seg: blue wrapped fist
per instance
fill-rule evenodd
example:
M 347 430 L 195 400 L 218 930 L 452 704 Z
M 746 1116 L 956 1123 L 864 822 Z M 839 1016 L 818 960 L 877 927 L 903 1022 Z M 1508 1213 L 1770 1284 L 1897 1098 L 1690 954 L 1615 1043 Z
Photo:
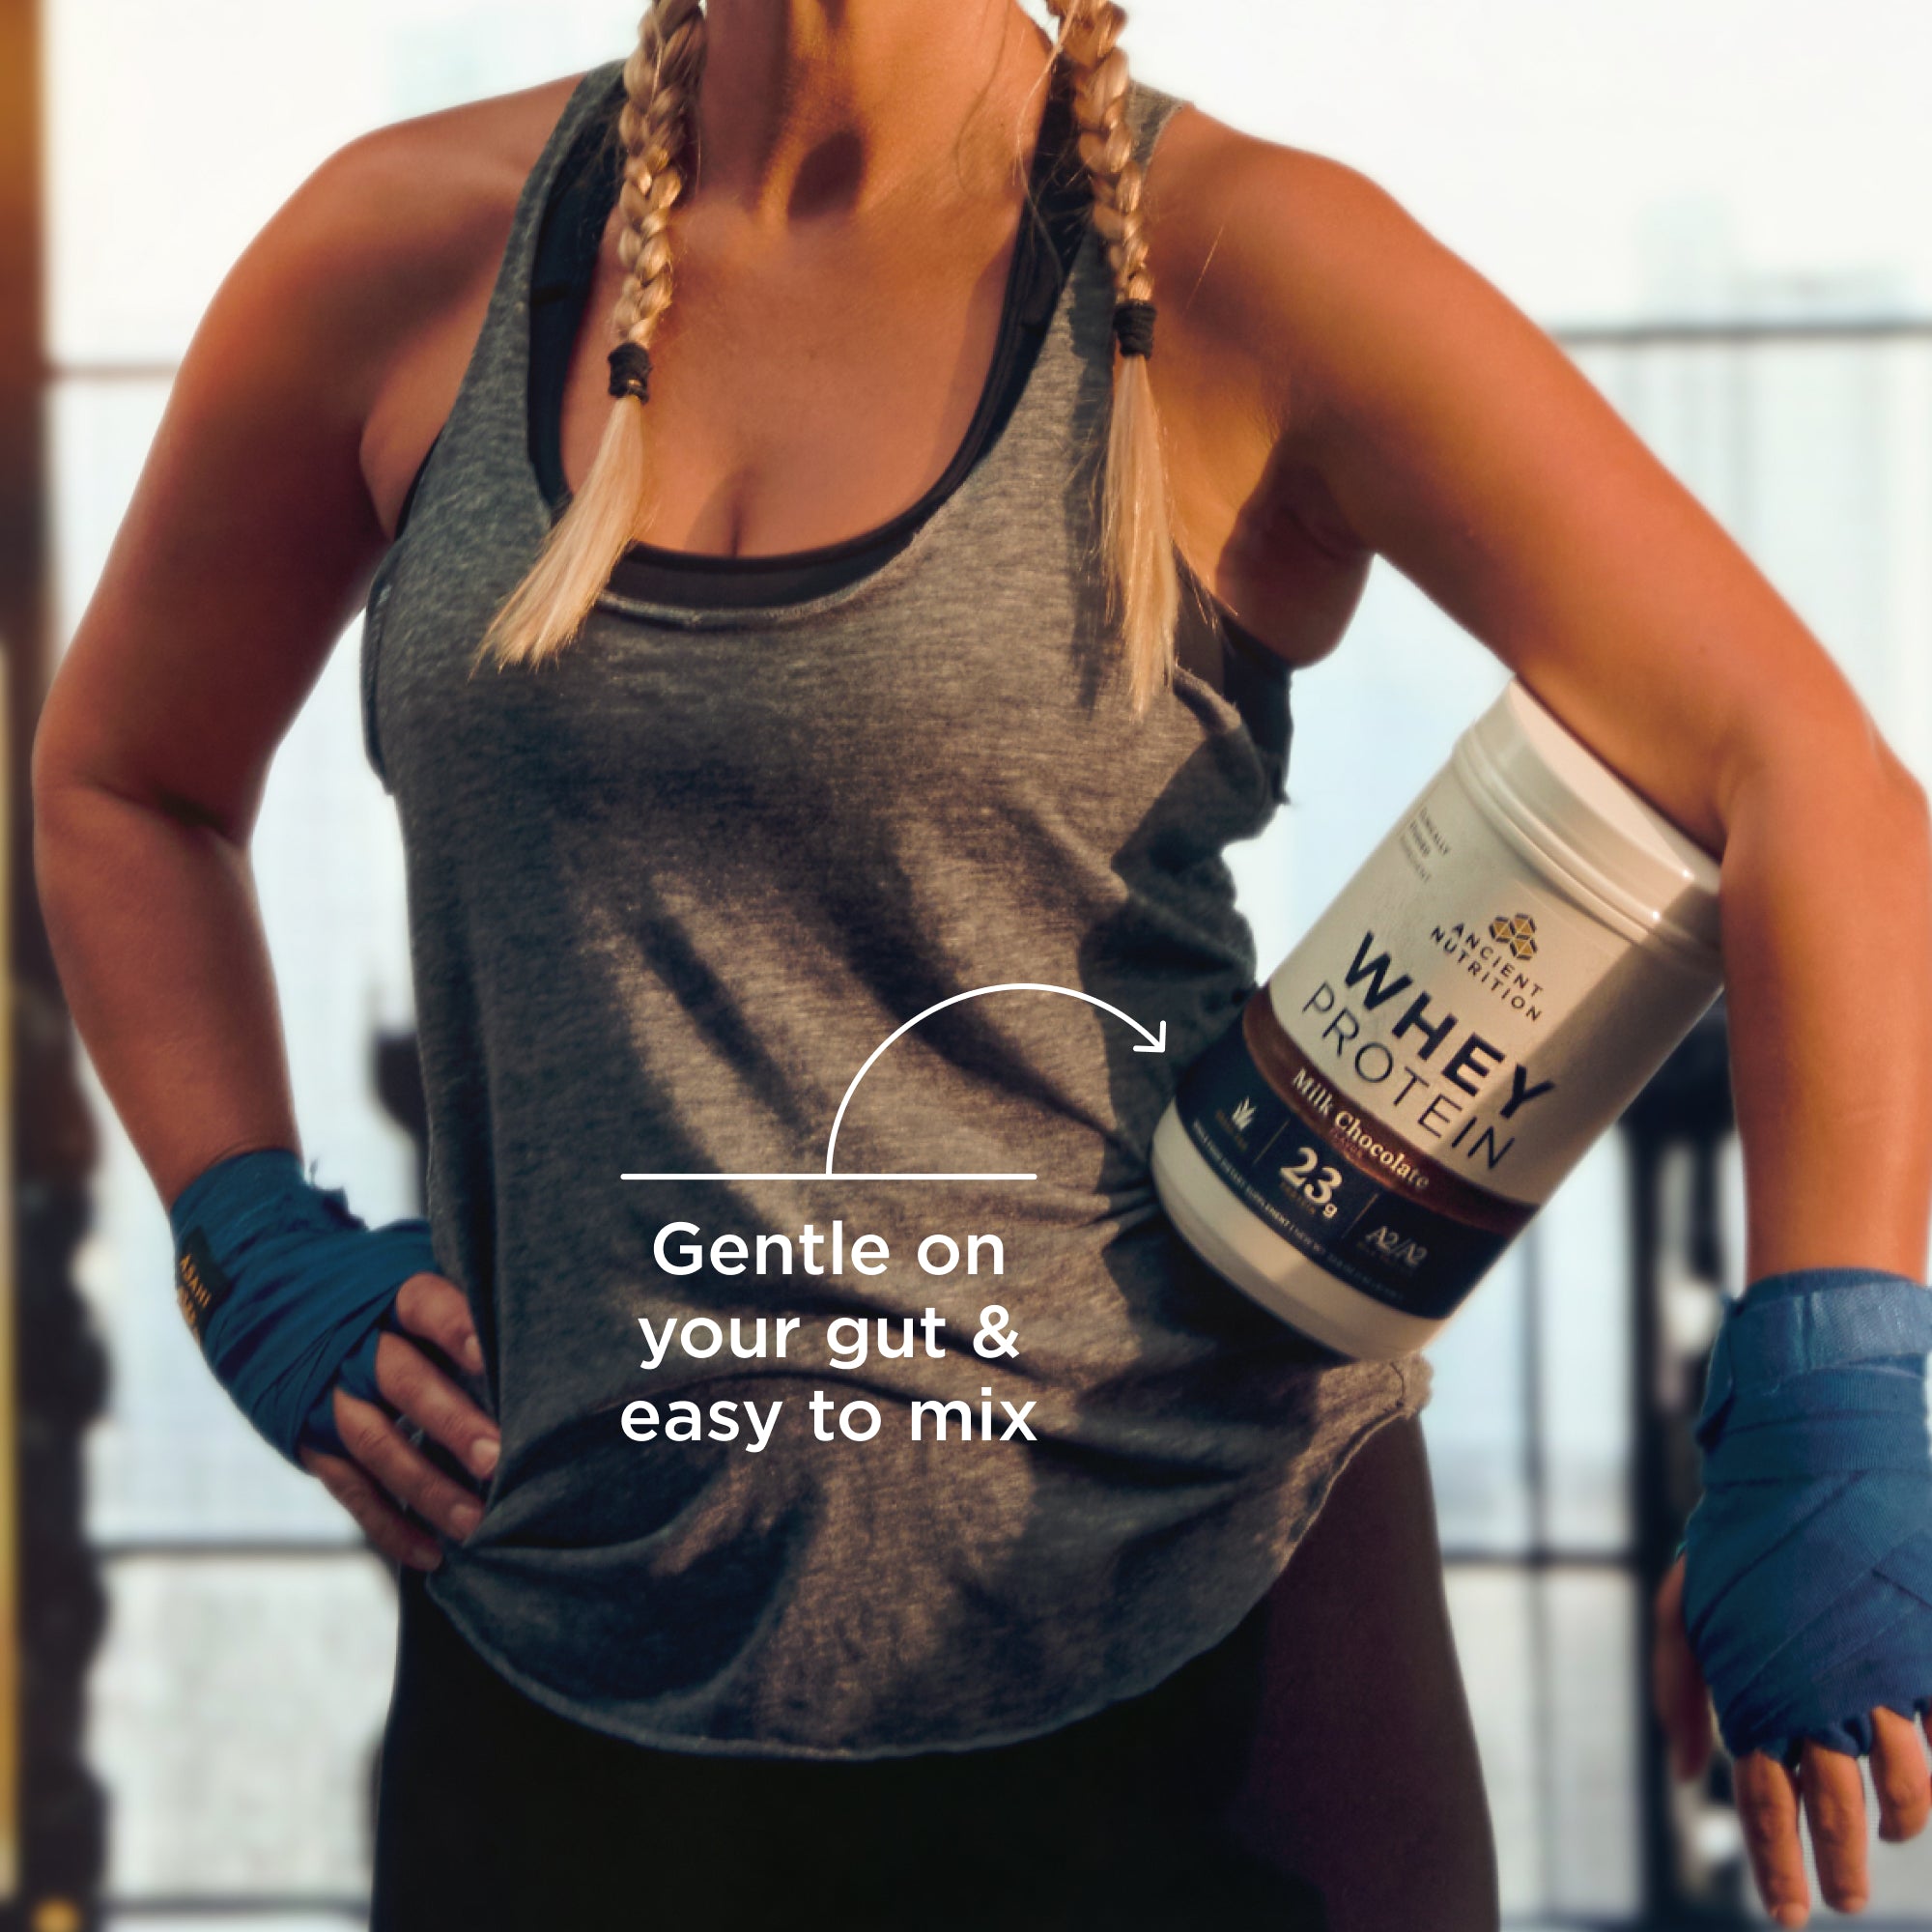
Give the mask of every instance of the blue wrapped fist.
M 229 1156 L 207 1169 L 185 1189 L 170 1209 L 179 1304 L 213 1371 L 257 1430 L 292 1463 L 306 1443 L 344 1454 L 333 1421 L 333 1386 L 339 1381 L 353 1393 L 376 1402 L 375 1357 L 381 1332 L 402 1285 L 414 1274 L 437 1271 L 427 1221 L 410 1217 L 372 1231 L 349 1208 L 342 1189 L 320 1190 L 308 1180 L 296 1151 L 269 1148 Z
M 1732 1756 L 1758 1749 L 1791 1763 L 1804 1739 L 1857 1756 L 1870 1753 L 1875 1706 L 1916 1718 L 1932 1704 L 1932 1433 L 1928 1433 L 1927 1361 L 1932 1346 L 1932 1291 L 1903 1276 L 1860 1268 L 1818 1268 L 1764 1277 L 1724 1310 L 1695 1433 L 1703 1457 L 1704 1493 L 1686 1525 L 1685 1623 Z

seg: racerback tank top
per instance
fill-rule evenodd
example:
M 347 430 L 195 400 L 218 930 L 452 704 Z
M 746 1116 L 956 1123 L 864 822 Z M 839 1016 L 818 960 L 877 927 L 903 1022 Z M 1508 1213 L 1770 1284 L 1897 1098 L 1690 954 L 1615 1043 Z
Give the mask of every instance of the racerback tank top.
M 428 1209 L 439 1264 L 473 1303 L 503 1447 L 478 1530 L 427 1581 L 466 1639 L 513 1685 L 562 1716 L 640 1744 L 698 1751 L 839 1759 L 996 1745 L 1042 1733 L 1145 1690 L 1230 1633 L 1275 1579 L 1349 1459 L 1374 1431 L 1427 1401 L 1427 1361 L 1349 1362 L 1307 1343 L 1213 1276 L 1171 1231 L 1152 1193 L 1147 1147 L 1182 1068 L 1233 1021 L 1255 982 L 1254 947 L 1222 853 L 1269 821 L 1281 766 L 1203 666 L 1221 661 L 1212 606 L 1183 597 L 1182 669 L 1147 718 L 1134 720 L 1117 672 L 1094 551 L 1111 389 L 1111 276 L 1090 226 L 1050 299 L 1035 358 L 996 435 L 890 556 L 835 588 L 754 607 L 713 607 L 612 581 L 578 638 L 540 670 L 470 670 L 479 638 L 535 556 L 554 516 L 529 456 L 530 298 L 538 235 L 565 158 L 622 88 L 615 61 L 582 77 L 525 185 L 477 345 L 401 535 L 373 582 L 360 651 L 366 753 L 399 810 L 429 1135 Z M 1176 98 L 1133 82 L 1127 123 L 1144 163 Z
M 887 561 L 969 471 L 1000 431 L 1023 388 L 1089 219 L 1091 192 L 1080 157 L 1066 70 L 1054 66 L 1028 184 L 1029 211 L 1021 222 L 1006 285 L 998 335 L 980 402 L 952 461 L 918 501 L 870 531 L 810 550 L 740 558 L 682 553 L 641 543 L 632 544 L 613 571 L 612 586 L 635 596 L 702 608 L 764 606 L 801 599 L 841 587 Z M 554 516 L 561 516 L 570 499 L 560 450 L 561 414 L 570 358 L 592 287 L 602 237 L 618 191 L 623 156 L 613 111 L 585 119 L 553 176 L 538 223 L 529 299 L 528 445 L 530 464 Z M 1277 790 L 1284 784 L 1292 729 L 1289 667 L 1235 619 L 1189 573 L 1188 590 L 1213 611 L 1215 623 L 1188 625 L 1179 639 L 1189 668 L 1234 702 L 1275 771 Z M 398 535 L 407 525 L 432 448 L 413 478 L 398 518 Z

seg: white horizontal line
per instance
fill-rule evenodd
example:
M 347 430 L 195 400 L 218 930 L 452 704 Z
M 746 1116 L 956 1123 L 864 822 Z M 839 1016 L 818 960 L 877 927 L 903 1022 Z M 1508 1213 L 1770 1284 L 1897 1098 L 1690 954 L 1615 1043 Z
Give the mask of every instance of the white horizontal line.
M 877 1173 L 684 1173 L 668 1172 L 662 1173 L 622 1173 L 619 1178 L 624 1180 L 731 1181 L 753 1180 L 810 1181 L 964 1181 L 968 1180 L 1029 1181 L 1038 1179 L 1037 1173 L 910 1173 L 898 1172 Z

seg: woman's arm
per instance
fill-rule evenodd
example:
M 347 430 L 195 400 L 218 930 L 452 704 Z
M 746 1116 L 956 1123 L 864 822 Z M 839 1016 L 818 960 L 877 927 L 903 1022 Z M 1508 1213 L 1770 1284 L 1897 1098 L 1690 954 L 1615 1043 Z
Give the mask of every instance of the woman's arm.
M 1932 851 L 1924 794 L 1889 749 L 1824 648 L 1718 524 L 1655 458 L 1555 344 L 1363 176 L 1321 157 L 1252 142 L 1230 182 L 1215 251 L 1189 308 L 1218 307 L 1217 327 L 1267 345 L 1276 475 L 1312 470 L 1355 543 L 1389 559 L 1516 671 L 1568 726 L 1721 862 L 1726 986 L 1749 1210 L 1747 1277 L 1811 1264 L 1860 1264 L 1923 1277 L 1932 1197 Z
M 331 303 L 309 208 L 287 209 L 230 275 L 193 341 L 103 573 L 44 701 L 32 753 L 37 881 L 69 1004 L 110 1098 L 165 1204 L 215 1158 L 254 1145 L 298 1147 L 279 1021 L 245 854 L 272 753 L 316 679 L 383 548 L 357 465 L 359 389 L 329 328 Z
M 1692 837 L 1721 858 L 1726 992 L 1748 1207 L 1746 1278 L 1802 1266 L 1856 1264 L 1924 1276 L 1932 1188 L 1932 881 L 1925 801 L 1819 642 L 1718 525 L 1648 451 L 1553 343 L 1358 176 L 1339 183 L 1325 294 L 1338 312 L 1353 288 L 1367 299 L 1302 374 L 1306 446 L 1350 526 L 1508 663 L 1571 727 Z
M 399 177 L 409 143 L 378 136 L 343 152 L 306 184 L 237 264 L 197 331 L 102 578 L 45 699 L 33 753 L 36 869 L 44 918 L 71 1011 L 101 1081 L 165 1205 L 223 1155 L 257 1147 L 299 1148 L 279 1013 L 246 851 L 273 751 L 309 692 L 385 545 L 361 470 L 363 430 L 386 371 L 424 309 L 440 257 L 409 232 L 425 195 Z M 470 1498 L 408 1447 L 379 1408 L 337 1394 L 344 1437 L 385 1485 L 454 1534 Z M 494 1427 L 417 1350 L 385 1335 L 377 1365 L 384 1392 L 467 1458 Z M 337 1458 L 311 1463 L 380 1544 L 404 1561 L 433 1563 L 436 1544 L 384 1502 L 368 1478 Z M 462 1293 L 437 1276 L 414 1276 L 398 1306 L 401 1317 L 461 1362 L 475 1343 Z
M 1932 1191 L 1932 845 L 1925 799 L 1818 641 L 1745 555 L 1543 332 L 1358 173 L 1308 154 L 1246 141 L 1216 170 L 1215 206 L 1190 218 L 1216 245 L 1191 283 L 1189 320 L 1257 373 L 1257 411 L 1274 429 L 1269 475 L 1319 479 L 1333 532 L 1393 562 L 1512 668 L 1578 736 L 1721 862 L 1721 917 L 1736 1094 L 1748 1203 L 1747 1278 L 1813 1265 L 1859 1264 L 1924 1279 Z M 1827 1898 L 1843 1904 L 1863 1893 L 1863 1816 L 1856 1761 L 1807 1748 L 1805 1789 Z M 1741 1765 L 1745 1818 L 1767 1899 L 1804 1900 L 1794 1801 L 1780 1767 Z M 1899 1802 L 1926 1785 L 1924 1757 L 1909 1725 L 1873 1758 L 1889 1827 L 1920 1824 Z

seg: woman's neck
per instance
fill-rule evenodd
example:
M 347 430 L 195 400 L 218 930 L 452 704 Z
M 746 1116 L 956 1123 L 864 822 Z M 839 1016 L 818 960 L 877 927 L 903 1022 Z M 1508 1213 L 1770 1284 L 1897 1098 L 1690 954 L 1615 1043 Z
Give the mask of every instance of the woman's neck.
M 1051 43 L 1010 0 L 707 0 L 705 63 L 698 102 L 698 183 L 713 207 L 726 202 L 757 225 L 779 227 L 876 213 L 882 204 L 922 197 L 941 202 L 999 190 L 1038 122 Z

